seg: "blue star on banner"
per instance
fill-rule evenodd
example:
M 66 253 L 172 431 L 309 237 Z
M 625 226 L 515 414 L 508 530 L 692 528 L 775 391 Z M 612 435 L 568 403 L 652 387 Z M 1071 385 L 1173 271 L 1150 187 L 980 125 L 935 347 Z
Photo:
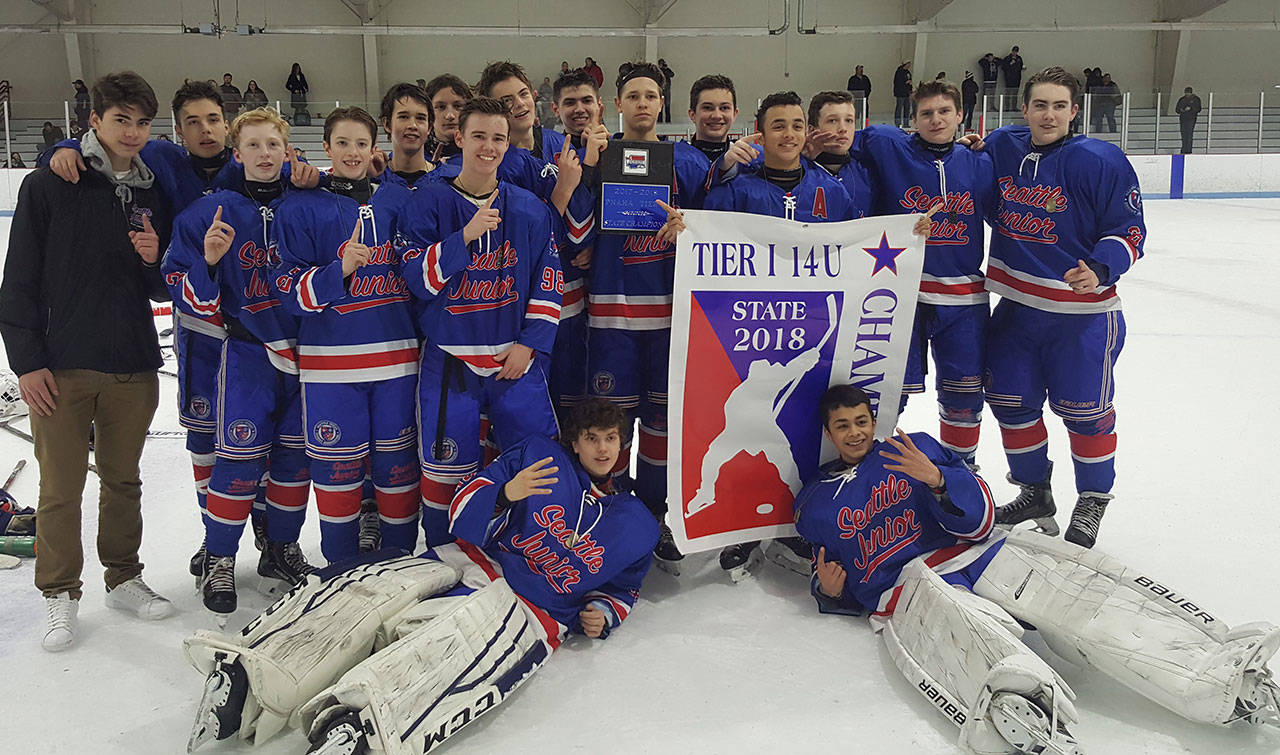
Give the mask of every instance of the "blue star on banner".
M 884 268 L 897 275 L 896 261 L 897 256 L 904 252 L 906 247 L 896 248 L 889 246 L 886 234 L 882 233 L 882 237 L 877 247 L 862 249 L 874 258 L 875 263 L 872 275 L 874 275 Z

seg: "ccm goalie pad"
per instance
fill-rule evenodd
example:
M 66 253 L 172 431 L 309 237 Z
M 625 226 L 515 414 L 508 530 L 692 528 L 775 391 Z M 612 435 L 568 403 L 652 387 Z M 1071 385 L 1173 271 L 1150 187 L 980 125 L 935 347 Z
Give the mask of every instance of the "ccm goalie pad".
M 359 565 L 323 580 L 316 573 L 284 596 L 234 636 L 202 630 L 184 642 L 185 653 L 192 664 L 208 677 L 188 746 L 189 752 L 209 740 L 225 739 L 238 732 L 241 738 L 264 742 L 289 723 L 296 727 L 299 707 L 374 652 L 392 642 L 399 613 L 453 587 L 461 577 L 456 568 L 433 560 L 404 556 Z
M 1274 724 L 1278 722 L 1277 689 L 1265 664 L 1280 646 L 1280 629 L 1268 623 L 1245 624 L 1232 629 L 1187 596 L 1102 553 L 1026 531 L 1013 530 L 973 588 L 975 592 L 995 602 L 1018 619 L 1036 627 L 1054 653 L 1081 665 L 1094 667 L 1151 700 L 1192 721 L 1223 725 L 1238 720 Z
M 549 652 L 505 580 L 500 579 L 469 595 L 432 600 L 405 612 L 395 630 L 400 639 L 344 674 L 339 681 L 306 704 L 300 713 L 313 744 L 310 753 L 330 755 L 376 752 L 391 755 L 418 755 L 429 751 L 504 700 L 546 660 Z
M 1051 668 L 1020 642 L 1021 627 L 997 606 L 962 589 L 949 585 L 917 558 L 903 568 L 901 588 L 891 614 L 883 623 L 882 635 L 896 665 L 911 684 L 960 729 L 959 745 L 967 752 L 989 755 L 1012 753 L 1079 753 L 1068 727 L 1077 721 L 1073 692 Z

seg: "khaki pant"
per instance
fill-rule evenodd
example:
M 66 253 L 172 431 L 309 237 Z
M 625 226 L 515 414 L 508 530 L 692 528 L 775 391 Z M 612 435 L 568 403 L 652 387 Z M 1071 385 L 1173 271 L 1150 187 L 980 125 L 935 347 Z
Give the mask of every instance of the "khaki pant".
M 37 548 L 35 584 L 47 598 L 65 591 L 78 600 L 82 593 L 83 549 L 81 535 L 81 505 L 88 467 L 90 426 L 92 422 L 95 438 L 95 461 L 100 481 L 98 543 L 99 558 L 104 567 L 108 590 L 140 574 L 143 567 L 138 557 L 142 534 L 140 460 L 146 434 L 158 404 L 158 373 L 112 374 L 74 368 L 53 372 L 57 384 L 56 409 L 49 418 L 31 413 L 31 424 L 41 476 L 37 514 Z

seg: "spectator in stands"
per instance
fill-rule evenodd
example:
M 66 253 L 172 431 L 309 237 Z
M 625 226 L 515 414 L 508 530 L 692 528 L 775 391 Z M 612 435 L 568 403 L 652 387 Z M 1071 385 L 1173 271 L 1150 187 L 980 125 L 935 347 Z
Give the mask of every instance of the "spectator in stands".
M 567 61 L 562 61 L 560 68 L 560 75 L 567 73 L 571 70 L 569 65 Z
M 156 138 L 161 141 L 172 142 L 172 140 L 168 134 L 160 133 Z
M 1117 129 L 1114 114 L 1115 107 L 1120 103 L 1121 99 L 1119 87 L 1112 79 L 1110 73 L 1103 74 L 1101 83 L 1093 92 L 1092 123 L 1094 132 L 1100 132 L 1103 119 L 1108 122 L 1109 133 L 1116 133 Z
M 427 85 L 427 81 L 423 78 L 420 78 L 416 80 L 417 85 L 425 90 Z
M 11 152 L 10 159 L 8 163 L 8 167 L 13 168 L 25 168 L 27 167 L 20 154 L 21 153 L 14 151 L 16 152 Z
M 84 133 L 85 129 L 76 121 L 71 124 L 69 137 L 76 140 L 80 140 Z
M 977 108 L 977 100 L 979 88 L 972 71 L 966 71 L 961 87 L 962 99 L 962 107 L 964 111 L 964 122 L 963 127 L 966 132 L 972 130 L 974 112 Z
M 1084 92 L 1091 95 L 1102 83 L 1102 72 L 1100 66 L 1093 68 L 1085 68 L 1083 72 L 1084 74 Z
M 602 70 L 591 57 L 586 57 L 583 68 L 596 82 L 598 88 L 603 86 L 604 76 Z
M 264 107 L 268 104 L 268 98 L 264 91 L 259 88 L 256 80 L 250 80 L 243 95 L 243 99 L 246 110 L 254 109 Z
M 308 83 L 299 63 L 295 62 L 286 83 L 286 88 L 290 93 L 290 100 L 294 115 L 295 124 L 298 124 L 300 118 L 308 125 L 310 120 L 307 114 L 307 107 L 308 103 L 307 96 L 309 89 Z
M 665 79 L 662 86 L 662 90 L 664 101 L 663 108 L 660 120 L 667 123 L 671 123 L 671 88 L 675 73 L 668 65 L 665 59 L 659 58 L 658 63 L 660 69 Z
M 1019 47 L 1016 45 L 1011 48 L 1009 55 L 1002 59 L 1000 67 L 1004 74 L 1004 82 L 1007 93 L 1017 95 L 1021 84 L 1021 77 L 1025 66 L 1022 58 L 1019 53 Z
M 910 70 L 911 60 L 903 62 L 895 71 L 893 85 L 893 92 L 895 99 L 895 107 L 894 122 L 899 128 L 907 129 L 912 116 L 910 99 L 912 91 L 912 75 Z
M 863 116 L 864 101 L 869 101 L 872 85 L 869 78 L 864 73 L 864 65 L 857 65 L 854 74 L 848 79 L 847 89 L 854 98 L 855 116 L 860 123 Z
M 233 83 L 233 77 L 231 73 L 224 73 L 223 80 L 220 90 L 223 100 L 223 110 L 225 121 L 231 122 L 240 111 L 244 101 L 241 92 Z
M 1192 145 L 1195 126 L 1198 115 L 1202 108 L 1200 98 L 1193 93 L 1193 88 L 1189 86 L 1184 89 L 1184 95 L 1180 98 L 1175 107 L 1175 111 L 1179 117 L 1181 132 L 1181 154 L 1190 154 L 1192 150 Z
M 74 108 L 76 123 L 79 127 L 81 133 L 88 128 L 91 106 L 91 95 L 83 80 L 78 79 L 73 82 L 75 90 L 75 103 Z
M 41 152 L 47 150 L 65 138 L 64 134 L 61 127 L 55 125 L 48 121 L 45 121 L 42 127 L 42 135 L 43 145 Z
M 554 89 L 549 77 L 545 77 L 537 90 L 537 109 L 539 122 L 544 128 L 553 129 L 557 122 L 552 109 L 554 96 Z
M 993 52 L 987 52 L 978 62 L 978 66 L 982 72 L 982 93 L 985 95 L 991 95 L 995 93 L 999 68 L 999 63 Z

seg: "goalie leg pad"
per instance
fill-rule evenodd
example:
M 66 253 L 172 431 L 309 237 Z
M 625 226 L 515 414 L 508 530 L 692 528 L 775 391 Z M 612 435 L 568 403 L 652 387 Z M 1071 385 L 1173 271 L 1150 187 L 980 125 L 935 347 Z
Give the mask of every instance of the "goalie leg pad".
M 944 581 L 917 558 L 904 567 L 902 589 L 893 614 L 887 620 L 882 633 L 891 656 L 908 681 L 961 730 L 960 745 L 971 752 L 994 755 L 1015 751 L 992 724 L 988 709 L 994 692 L 1009 691 L 1030 696 L 1038 694 L 1064 724 L 1074 723 L 1078 716 L 1070 701 L 1075 695 L 1045 662 L 1029 651 L 1019 640 L 1021 631 L 1016 622 L 995 605 Z
M 241 723 L 241 737 L 265 741 L 287 722 L 296 726 L 295 716 L 299 707 L 392 638 L 390 622 L 408 606 L 452 588 L 460 578 L 457 569 L 439 562 L 407 556 L 359 565 L 323 581 L 313 575 L 254 619 L 236 636 L 202 630 L 184 641 L 184 650 L 191 663 L 206 676 L 214 670 L 218 654 L 237 655 L 249 678 L 250 694 Z
M 336 705 L 359 713 L 370 749 L 394 755 L 418 755 L 429 751 L 501 702 L 548 658 L 549 651 L 504 579 L 499 579 L 461 600 L 446 598 L 449 608 L 348 672 L 332 687 L 319 694 L 303 707 L 301 717 L 312 739 L 322 736 L 325 720 L 333 720 Z M 414 621 L 407 618 L 400 626 L 406 630 Z
M 1247 669 L 1259 670 L 1280 646 L 1280 629 L 1270 624 L 1246 625 L 1233 630 L 1189 598 L 1104 554 L 1033 533 L 1014 530 L 975 585 L 974 592 L 995 602 L 1016 618 L 1036 626 L 1054 652 L 1083 666 L 1092 666 L 1140 694 L 1186 718 L 1205 723 L 1223 724 L 1232 721 Z

